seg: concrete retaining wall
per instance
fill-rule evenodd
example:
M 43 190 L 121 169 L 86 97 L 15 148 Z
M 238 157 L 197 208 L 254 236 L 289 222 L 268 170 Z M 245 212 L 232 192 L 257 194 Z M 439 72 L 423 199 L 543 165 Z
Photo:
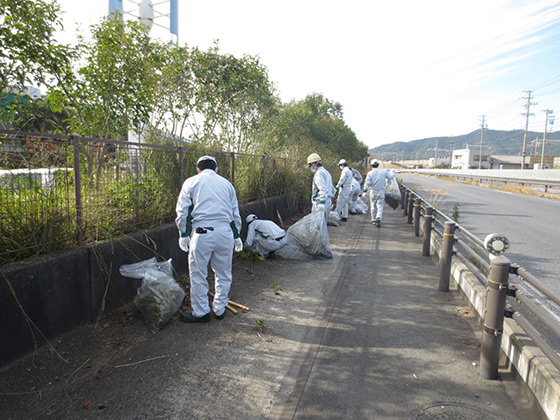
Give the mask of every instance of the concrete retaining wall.
M 560 372 L 528 336 L 524 332 L 513 319 L 505 318 L 504 323 L 504 329 L 501 342 L 502 358 L 515 369 L 514 375 L 521 386 L 526 387 L 526 393 L 531 395 L 527 400 L 529 404 L 532 397 L 546 418 L 552 420 L 560 420 Z M 483 323 L 486 304 L 486 289 L 462 262 L 453 257 L 451 269 L 451 275 L 457 284 L 464 297 L 477 314 L 480 325 Z M 432 249 L 436 259 L 441 250 L 441 238 L 433 230 L 431 239 Z
M 178 248 L 178 233 L 174 224 L 167 225 L 144 232 L 126 236 L 110 241 L 92 244 L 20 263 L 0 267 L 0 365 L 5 363 L 31 350 L 45 341 L 96 319 L 100 313 L 113 311 L 133 299 L 142 280 L 126 278 L 119 274 L 119 266 L 157 257 L 160 262 L 171 258 L 176 275 L 187 273 L 187 256 Z M 302 213 L 305 205 L 296 194 L 292 194 L 253 203 L 239 207 L 243 221 L 242 238 L 246 235 L 245 216 L 254 212 L 259 218 L 273 220 L 280 224 L 278 214 L 286 221 Z

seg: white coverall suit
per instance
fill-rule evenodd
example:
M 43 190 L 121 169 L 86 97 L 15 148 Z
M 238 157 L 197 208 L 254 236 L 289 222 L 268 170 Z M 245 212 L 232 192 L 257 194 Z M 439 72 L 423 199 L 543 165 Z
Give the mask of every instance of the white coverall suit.
M 247 233 L 245 244 L 249 249 L 256 249 L 260 255 L 265 256 L 269 255 L 270 253 L 279 249 L 286 245 L 286 232 L 280 227 L 270 220 L 263 220 L 257 219 L 249 223 Z
M 350 199 L 352 182 L 353 178 L 352 171 L 348 166 L 344 166 L 342 170 L 341 175 L 339 181 L 336 186 L 339 191 L 337 201 L 336 212 L 343 218 L 348 219 L 348 208 Z
M 331 174 L 322 166 L 320 166 L 315 173 L 313 178 L 312 193 L 312 212 L 314 212 L 322 210 L 325 215 L 325 224 L 331 207 L 332 201 L 336 191 L 333 184 Z
M 384 169 L 379 168 L 375 168 L 368 172 L 364 185 L 364 191 L 370 189 L 371 220 L 376 222 L 376 219 L 382 220 L 385 197 L 386 179 L 394 179 L 394 174 Z
M 360 185 L 363 179 L 363 178 L 361 174 L 357 169 L 353 168 L 351 168 L 353 178 L 357 180 Z
M 350 212 L 353 214 L 357 212 L 357 202 L 361 189 L 359 182 L 359 181 L 354 178 L 353 177 L 352 182 L 350 197 Z
M 182 234 L 190 235 L 190 242 L 188 258 L 191 288 L 190 295 L 193 316 L 198 318 L 210 313 L 208 298 L 208 264 L 210 263 L 215 275 L 215 294 L 212 304 L 212 309 L 216 315 L 222 315 L 228 302 L 228 296 L 232 281 L 232 259 L 234 244 L 234 238 L 238 238 L 241 227 L 241 221 L 235 189 L 229 181 L 219 175 L 211 169 L 205 169 L 199 174 L 189 178 L 184 182 L 176 206 L 176 225 Z

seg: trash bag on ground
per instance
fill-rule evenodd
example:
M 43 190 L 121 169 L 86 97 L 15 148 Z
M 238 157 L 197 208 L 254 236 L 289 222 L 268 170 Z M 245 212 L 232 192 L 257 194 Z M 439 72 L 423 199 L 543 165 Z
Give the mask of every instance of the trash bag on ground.
M 363 200 L 360 196 L 357 200 L 356 211 L 359 213 L 363 214 L 367 214 L 368 210 L 368 206 Z
M 401 198 L 401 193 L 398 184 L 397 180 L 394 178 L 387 181 L 385 192 L 385 201 L 389 206 L 395 210 L 399 206 Z
M 319 258 L 324 258 L 331 259 L 333 256 L 330 245 L 330 241 L 328 233 L 326 220 L 324 212 L 313 212 L 304 217 L 288 228 L 286 238 L 288 246 L 299 249 L 309 255 Z
M 172 270 L 171 259 L 163 262 L 158 262 L 154 256 L 153 258 L 135 264 L 123 265 L 120 268 L 121 275 L 132 278 L 142 279 L 142 283 L 138 290 L 133 302 L 142 314 L 146 324 L 152 333 L 155 333 L 164 327 L 172 316 L 179 308 L 184 298 L 185 293 L 181 286 L 174 281 Z
M 330 211 L 328 215 L 327 221 L 327 225 L 339 227 L 340 225 L 340 221 L 341 219 L 339 214 L 335 211 Z

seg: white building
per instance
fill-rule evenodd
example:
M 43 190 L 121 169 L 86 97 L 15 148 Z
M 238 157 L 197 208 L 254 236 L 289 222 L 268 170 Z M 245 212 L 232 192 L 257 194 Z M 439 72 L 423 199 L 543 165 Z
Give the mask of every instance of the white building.
M 452 158 L 451 167 L 459 169 L 478 169 L 479 167 L 482 169 L 490 169 L 491 165 L 491 157 L 488 149 L 483 148 L 482 156 L 480 156 L 480 146 L 468 146 L 468 144 L 466 149 L 457 149 L 452 151 Z

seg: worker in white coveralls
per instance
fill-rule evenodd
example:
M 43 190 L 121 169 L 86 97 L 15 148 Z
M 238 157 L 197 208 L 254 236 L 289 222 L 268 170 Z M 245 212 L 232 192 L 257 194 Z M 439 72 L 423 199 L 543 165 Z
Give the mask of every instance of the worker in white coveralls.
M 366 176 L 363 192 L 370 190 L 371 220 L 377 227 L 381 227 L 381 223 L 383 215 L 385 196 L 386 180 L 394 179 L 394 174 L 391 172 L 381 168 L 379 168 L 379 161 L 376 159 L 371 159 L 371 165 L 372 169 Z
M 363 178 L 361 174 L 358 170 L 354 168 L 349 168 L 351 169 L 353 178 L 357 180 L 360 185 L 363 179 Z
M 187 179 L 183 184 L 176 206 L 176 222 L 179 232 L 179 247 L 188 254 L 190 281 L 190 295 L 192 312 L 183 312 L 180 317 L 181 321 L 189 323 L 209 322 L 211 318 L 208 296 L 209 289 L 207 279 L 209 262 L 215 275 L 215 290 L 212 307 L 216 319 L 220 320 L 224 318 L 226 305 L 228 304 L 228 296 L 232 281 L 232 262 L 233 250 L 240 252 L 243 247 L 239 234 L 241 227 L 241 221 L 235 189 L 229 181 L 217 174 L 217 162 L 212 156 L 203 156 L 198 159 L 196 168 L 197 174 Z
M 331 175 L 322 165 L 321 157 L 315 153 L 311 153 L 307 159 L 307 166 L 314 174 L 312 188 L 312 212 L 324 212 L 325 216 L 325 224 L 332 204 L 332 199 L 334 196 L 336 191 L 333 184 Z
M 266 258 L 272 257 L 276 251 L 286 245 L 286 232 L 280 227 L 270 220 L 260 220 L 255 214 L 250 214 L 246 217 L 247 229 L 247 235 L 245 245 L 250 249 L 256 249 L 260 255 Z
M 357 206 L 358 198 L 361 193 L 361 187 L 359 181 L 358 181 L 354 178 L 353 177 L 350 195 L 350 201 L 349 210 L 350 214 L 358 214 L 357 210 Z
M 350 199 L 353 176 L 352 172 L 347 163 L 346 159 L 341 159 L 338 164 L 341 171 L 341 175 L 336 187 L 338 194 L 336 209 L 337 214 L 341 217 L 341 221 L 348 221 L 348 210 Z

